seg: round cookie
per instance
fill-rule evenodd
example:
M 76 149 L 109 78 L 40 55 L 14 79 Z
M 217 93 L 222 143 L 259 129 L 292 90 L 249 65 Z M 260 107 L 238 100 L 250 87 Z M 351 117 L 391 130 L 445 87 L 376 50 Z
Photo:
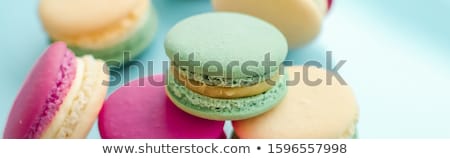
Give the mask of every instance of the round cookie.
M 165 45 L 166 53 L 172 63 L 168 78 L 167 94 L 179 108 L 195 116 L 215 120 L 236 120 L 248 118 L 262 113 L 270 109 L 282 99 L 286 89 L 284 82 L 284 76 L 280 76 L 280 66 L 286 57 L 288 49 L 286 40 L 281 32 L 269 23 L 254 17 L 237 13 L 219 12 L 196 15 L 186 19 L 175 25 L 169 32 L 166 38 Z
M 354 96 L 350 87 L 333 78 L 331 85 L 326 84 L 327 74 L 332 76 L 332 72 L 314 67 L 309 67 L 295 66 L 287 68 L 289 78 L 288 93 L 281 103 L 268 112 L 254 118 L 238 121 L 233 121 L 234 131 L 239 138 L 246 139 L 315 139 L 319 138 L 326 139 L 344 138 L 345 139 L 356 137 L 356 129 L 359 113 L 358 107 Z M 313 83 L 317 80 L 322 80 L 321 84 Z M 304 77 L 313 82 L 307 82 Z M 298 80 L 295 85 L 291 82 Z
M 98 124 L 100 132 L 102 138 L 109 139 L 198 139 L 221 139 L 226 138 L 223 129 L 224 125 L 224 121 L 214 121 L 198 118 L 190 115 L 178 109 L 169 99 L 165 94 L 164 79 L 163 75 L 156 75 L 144 78 L 130 82 L 129 85 L 121 87 L 116 91 L 107 99 L 99 116 Z
M 49 35 L 52 41 L 63 41 L 67 43 L 70 49 L 74 51 L 77 56 L 92 54 L 94 57 L 106 60 L 113 60 L 117 63 L 123 63 L 124 52 L 128 52 L 131 58 L 135 57 L 145 49 L 153 39 L 157 24 L 157 19 L 155 11 L 150 1 L 146 0 L 117 0 L 113 1 L 103 0 L 41 0 L 39 6 L 39 14 L 44 28 Z M 110 64 L 116 64 L 112 62 Z
M 229 11 L 243 13 L 258 17 L 267 21 L 273 24 L 284 34 L 287 39 L 289 44 L 289 48 L 297 48 L 308 44 L 318 35 L 321 29 L 322 20 L 331 5 L 331 0 L 212 0 L 212 3 L 215 10 L 220 11 Z
M 108 86 L 103 84 L 109 80 L 109 73 L 104 68 L 104 62 L 96 59 L 88 55 L 78 58 L 60 41 L 49 46 L 41 56 L 28 76 L 15 100 L 7 121 L 4 133 L 4 138 L 11 138 L 16 139 L 29 138 L 33 139 L 44 138 L 85 138 L 91 129 L 97 117 L 102 105 Z

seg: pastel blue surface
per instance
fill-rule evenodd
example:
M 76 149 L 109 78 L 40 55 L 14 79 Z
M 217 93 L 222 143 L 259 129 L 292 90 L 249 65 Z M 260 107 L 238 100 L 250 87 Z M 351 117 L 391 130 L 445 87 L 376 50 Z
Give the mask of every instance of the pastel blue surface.
M 339 72 L 352 87 L 357 97 L 361 113 L 358 128 L 360 138 L 450 138 L 450 63 L 450 22 L 447 17 L 450 13 L 450 0 L 421 1 L 397 0 L 398 1 L 378 0 L 336 0 L 330 15 L 326 18 L 321 35 L 312 43 L 304 48 L 291 51 L 287 60 L 293 60 L 297 64 L 302 64 L 309 60 L 325 61 L 325 50 L 333 51 L 333 60 L 347 60 Z M 40 24 L 37 13 L 37 0 L 31 2 L 15 1 L 0 1 L 0 33 L 2 37 L 0 43 L 3 59 L 0 65 L 0 136 L 3 136 L 3 131 L 10 108 L 25 78 L 35 61 L 47 46 L 47 37 Z M 162 73 L 161 61 L 167 60 L 163 47 L 164 38 L 169 29 L 180 20 L 195 14 L 212 11 L 209 0 L 153 0 L 159 16 L 158 32 L 155 40 L 143 56 L 139 60 L 143 61 L 154 60 L 153 73 Z M 130 73 L 131 79 L 136 79 L 139 75 L 135 67 L 129 67 L 125 72 Z M 100 138 L 96 124 L 90 133 L 89 138 Z M 110 91 L 116 90 L 118 86 L 113 86 Z

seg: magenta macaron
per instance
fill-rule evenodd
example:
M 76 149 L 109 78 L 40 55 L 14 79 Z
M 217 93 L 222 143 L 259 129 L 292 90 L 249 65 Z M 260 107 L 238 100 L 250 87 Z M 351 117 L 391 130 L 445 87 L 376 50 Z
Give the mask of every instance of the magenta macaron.
M 101 137 L 105 139 L 221 139 L 225 138 L 224 129 L 224 121 L 215 121 L 198 118 L 190 115 L 177 108 L 165 94 L 164 75 L 155 75 L 132 81 L 126 85 L 121 87 L 108 97 L 100 113 L 98 124 Z
M 103 69 L 104 61 L 94 59 L 92 56 L 75 57 L 72 51 L 68 49 L 65 43 L 57 42 L 48 47 L 37 61 L 25 81 L 14 102 L 9 115 L 4 132 L 4 138 L 13 138 L 17 139 L 26 138 L 85 138 L 96 120 L 106 94 L 108 86 L 103 82 L 107 82 L 109 78 L 109 73 Z

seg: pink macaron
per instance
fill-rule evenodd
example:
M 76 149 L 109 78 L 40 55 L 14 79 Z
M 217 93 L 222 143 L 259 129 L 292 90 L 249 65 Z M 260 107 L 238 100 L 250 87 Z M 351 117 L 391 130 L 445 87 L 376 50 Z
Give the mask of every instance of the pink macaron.
M 24 83 L 16 98 L 9 114 L 4 133 L 4 138 L 85 138 L 90 130 L 97 117 L 102 105 L 108 86 L 103 84 L 109 80 L 109 73 L 103 69 L 104 61 L 96 60 L 91 56 L 77 57 L 67 48 L 65 43 L 57 42 L 48 47 L 37 61 Z
M 105 102 L 99 116 L 98 126 L 102 138 L 107 139 L 222 139 L 226 137 L 223 130 L 224 125 L 224 121 L 215 121 L 198 118 L 190 115 L 177 108 L 165 94 L 164 75 L 154 75 L 133 81 L 115 91 Z

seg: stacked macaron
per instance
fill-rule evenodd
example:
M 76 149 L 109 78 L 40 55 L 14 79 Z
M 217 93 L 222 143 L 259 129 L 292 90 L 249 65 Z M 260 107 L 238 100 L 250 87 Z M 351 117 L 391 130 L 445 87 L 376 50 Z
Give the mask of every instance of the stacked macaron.
M 251 16 L 235 13 L 206 13 L 185 19 L 174 26 L 167 35 L 165 43 L 166 53 L 171 60 L 171 68 L 168 74 L 167 93 L 170 98 L 179 108 L 192 115 L 211 120 L 240 120 L 256 116 L 269 110 L 283 99 L 286 92 L 285 77 L 280 75 L 281 65 L 287 54 L 287 43 L 282 33 L 269 23 Z
M 119 65 L 123 63 L 124 56 L 129 56 L 126 58 L 133 58 L 140 54 L 150 43 L 156 30 L 156 25 L 157 21 L 156 14 L 150 1 L 146 0 L 117 0 L 113 1 L 105 0 L 41 0 L 39 7 L 39 14 L 44 28 L 49 34 L 51 41 L 64 41 L 68 46 L 78 56 L 90 54 L 97 58 L 108 60 L 107 63 L 111 65 Z
M 330 9 L 332 4 L 332 0 L 212 0 L 213 7 L 218 11 L 224 11 L 237 12 L 251 15 L 265 20 L 276 26 L 286 37 L 289 44 L 289 48 L 295 48 L 305 46 L 317 37 L 320 32 L 323 19 Z

